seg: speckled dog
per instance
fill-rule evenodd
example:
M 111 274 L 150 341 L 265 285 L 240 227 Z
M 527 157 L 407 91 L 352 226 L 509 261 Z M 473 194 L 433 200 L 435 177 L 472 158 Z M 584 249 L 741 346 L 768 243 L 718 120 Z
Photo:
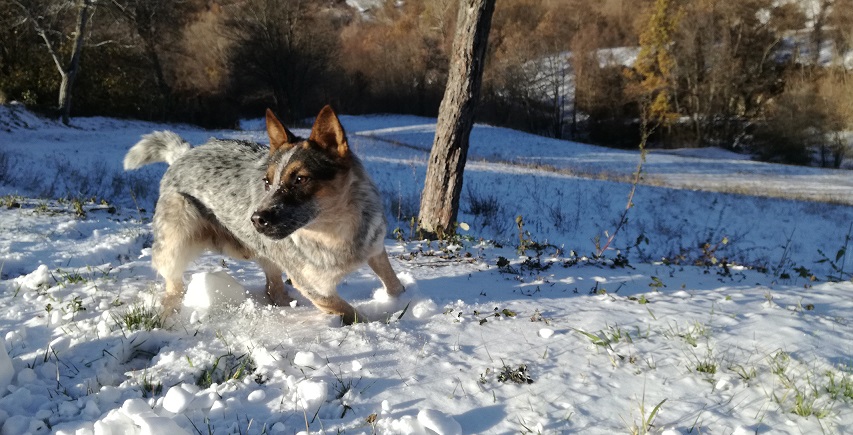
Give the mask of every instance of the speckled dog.
M 291 301 L 285 290 L 281 272 L 285 271 L 295 287 L 321 310 L 342 316 L 343 324 L 351 324 L 360 318 L 355 309 L 338 295 L 336 287 L 343 277 L 365 262 L 374 270 L 390 296 L 398 296 L 404 289 L 391 267 L 384 246 L 386 224 L 378 191 L 358 159 L 349 149 L 345 132 L 333 110 L 328 105 L 319 112 L 308 140 L 297 138 L 268 110 L 265 118 L 271 147 L 243 141 L 212 139 L 204 145 L 193 148 L 173 132 L 156 132 L 146 135 L 130 149 L 124 160 L 124 169 L 134 169 L 153 162 L 167 162 L 170 166 L 162 179 L 154 219 L 153 265 L 166 281 L 166 293 L 163 304 L 168 313 L 177 309 L 184 293 L 182 275 L 189 263 L 207 249 L 237 258 L 256 260 L 265 272 L 267 293 L 273 304 L 284 305 Z

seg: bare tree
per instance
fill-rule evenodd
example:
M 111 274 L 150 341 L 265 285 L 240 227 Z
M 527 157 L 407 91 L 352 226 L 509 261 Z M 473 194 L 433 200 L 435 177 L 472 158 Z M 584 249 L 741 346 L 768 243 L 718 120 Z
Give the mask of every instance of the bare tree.
M 142 50 L 149 62 L 154 75 L 154 79 L 162 98 L 162 115 L 168 118 L 172 105 L 172 87 L 166 78 L 162 56 L 162 47 L 174 43 L 180 29 L 181 17 L 190 12 L 192 5 L 188 2 L 180 0 L 112 0 L 109 7 L 130 30 L 138 36 Z
M 797 11 L 797 5 L 788 4 L 775 7 L 772 0 L 696 0 L 682 4 L 680 21 L 673 36 L 672 52 L 675 63 L 672 70 L 677 98 L 673 100 L 678 113 L 687 116 L 690 120 L 692 143 L 697 146 L 718 146 L 736 148 L 749 137 L 748 130 L 755 121 L 761 118 L 765 104 L 782 90 L 782 73 L 786 65 L 780 62 L 783 38 L 787 31 L 801 27 L 802 17 Z M 769 11 L 767 20 L 760 17 L 759 11 Z
M 811 18 L 812 22 L 811 43 L 811 60 L 813 65 L 818 66 L 820 62 L 821 53 L 826 36 L 826 27 L 830 12 L 834 5 L 834 0 L 819 0 L 818 2 L 814 2 L 810 5 L 813 9 Z
M 491 20 L 496 0 L 460 0 L 457 22 L 457 28 L 452 49 L 450 70 L 444 96 L 440 107 L 434 142 L 427 171 L 425 185 L 421 200 L 419 222 L 421 230 L 429 236 L 440 236 L 453 229 L 458 213 L 463 177 L 474 113 L 475 103 L 479 95 Z
M 73 87 L 78 73 L 89 21 L 94 12 L 95 7 L 94 0 L 54 1 L 17 1 L 13 2 L 23 14 L 23 18 L 31 24 L 34 30 L 41 38 L 61 77 L 58 101 L 62 122 L 67 125 L 70 121 L 71 101 Z M 75 16 L 73 33 L 67 35 L 60 25 L 63 18 L 70 10 Z M 62 62 L 60 50 L 62 41 L 66 37 L 70 38 L 71 42 L 70 56 L 66 62 Z
M 833 37 L 835 44 L 837 60 L 841 59 L 844 52 L 853 49 L 853 0 L 836 0 L 828 18 L 828 24 L 834 29 L 834 33 Z
M 251 95 L 260 91 L 271 93 L 278 113 L 287 119 L 304 115 L 315 101 L 308 100 L 321 91 L 332 69 L 332 60 L 339 47 L 338 33 L 335 26 L 339 24 L 325 14 L 320 3 L 314 3 L 303 0 L 250 0 L 234 5 L 234 17 L 226 22 L 227 31 L 233 40 L 229 61 L 232 74 L 233 86 L 243 94 Z

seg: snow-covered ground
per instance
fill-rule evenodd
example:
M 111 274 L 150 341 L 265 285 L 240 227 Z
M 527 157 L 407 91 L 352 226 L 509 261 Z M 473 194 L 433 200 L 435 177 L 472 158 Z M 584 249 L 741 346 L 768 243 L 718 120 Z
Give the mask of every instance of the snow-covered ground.
M 193 127 L 99 118 L 76 119 L 71 129 L 32 115 L 18 106 L 0 106 L 0 313 L 0 399 L 0 433 L 153 433 L 418 433 L 643 433 L 853 433 L 853 264 L 844 253 L 853 223 L 853 188 L 849 172 L 756 163 L 718 151 L 705 154 L 651 153 L 645 168 L 648 185 L 639 186 L 625 224 L 601 259 L 590 256 L 613 234 L 631 186 L 611 180 L 632 174 L 639 154 L 543 138 L 500 128 L 477 126 L 473 133 L 460 216 L 471 228 L 455 241 L 429 243 L 411 239 L 409 221 L 416 212 L 435 120 L 401 116 L 342 116 L 351 143 L 384 193 L 390 226 L 386 245 L 408 292 L 398 301 L 382 300 L 379 280 L 365 267 L 341 283 L 340 293 L 364 313 L 388 320 L 342 327 L 298 295 L 296 307 L 269 307 L 262 301 L 263 273 L 256 265 L 206 254 L 185 274 L 191 291 L 181 314 L 160 325 L 152 325 L 162 282 L 150 268 L 151 216 L 163 164 L 127 174 L 120 169 L 123 155 L 142 133 L 171 128 L 196 145 L 211 136 L 266 140 L 259 121 L 246 122 L 242 131 L 205 131 Z M 779 193 L 834 202 L 778 200 Z M 718 193 L 747 191 L 761 196 Z

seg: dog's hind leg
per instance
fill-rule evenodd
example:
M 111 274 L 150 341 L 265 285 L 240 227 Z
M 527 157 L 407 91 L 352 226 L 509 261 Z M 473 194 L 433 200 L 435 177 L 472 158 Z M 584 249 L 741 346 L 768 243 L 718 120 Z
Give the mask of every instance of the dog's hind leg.
M 282 270 L 278 266 L 267 260 L 259 259 L 258 262 L 261 266 L 266 276 L 266 293 L 271 303 L 277 306 L 288 306 L 293 300 L 286 291 L 282 277 Z
M 166 293 L 161 303 L 167 315 L 178 309 L 184 295 L 183 273 L 188 265 L 204 251 L 208 244 L 199 238 L 200 229 L 203 224 L 203 217 L 199 215 L 198 210 L 181 195 L 176 193 L 162 195 L 158 201 L 154 221 L 155 240 L 152 251 L 152 261 L 155 268 L 166 281 Z
M 370 267 L 377 275 L 380 279 L 388 295 L 394 297 L 398 296 L 405 291 L 405 288 L 398 278 L 389 261 L 387 252 L 384 248 L 381 253 L 369 258 L 367 262 Z

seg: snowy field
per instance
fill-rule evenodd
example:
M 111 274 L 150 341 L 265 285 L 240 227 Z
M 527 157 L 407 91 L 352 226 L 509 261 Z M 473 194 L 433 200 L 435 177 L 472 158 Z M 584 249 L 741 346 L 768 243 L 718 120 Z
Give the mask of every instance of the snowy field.
M 351 144 L 383 191 L 389 224 L 387 248 L 407 291 L 400 300 L 382 300 L 379 281 L 365 266 L 340 285 L 341 295 L 377 321 L 345 327 L 296 294 L 296 307 L 269 307 L 263 302 L 264 275 L 256 265 L 208 254 L 196 261 L 185 276 L 191 290 L 181 313 L 163 322 L 155 313 L 163 283 L 150 266 L 151 217 L 164 164 L 125 174 L 120 167 L 125 152 L 143 133 L 171 128 L 195 145 L 212 136 L 267 141 L 260 120 L 246 122 L 241 131 L 205 131 L 193 127 L 99 118 L 75 119 L 71 128 L 41 119 L 16 106 L 0 106 L 0 343 L 0 434 L 246 434 L 659 433 L 664 434 L 853 433 L 853 262 L 846 254 L 853 221 L 853 179 L 850 172 L 757 163 L 718 150 L 651 154 L 626 223 L 600 258 L 592 255 L 606 244 L 624 210 L 630 185 L 618 181 L 634 171 L 639 154 L 544 138 L 501 128 L 475 127 L 459 218 L 471 228 L 452 241 L 428 243 L 412 239 L 410 219 L 417 211 L 435 120 L 402 116 L 342 116 Z

